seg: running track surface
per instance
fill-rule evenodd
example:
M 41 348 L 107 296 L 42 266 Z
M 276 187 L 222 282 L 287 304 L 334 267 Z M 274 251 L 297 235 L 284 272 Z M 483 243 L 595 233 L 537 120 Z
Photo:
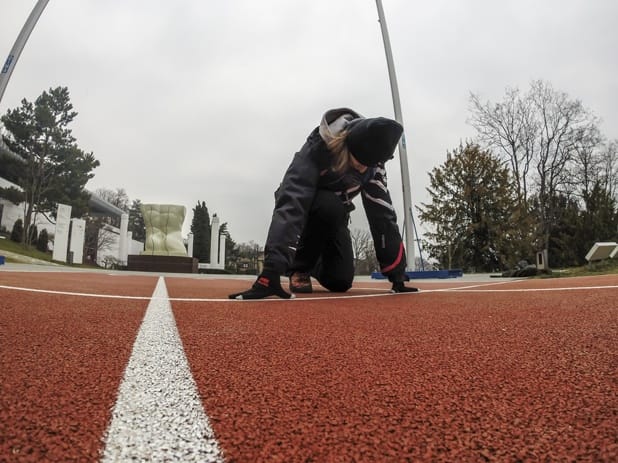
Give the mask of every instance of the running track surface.
M 422 291 L 415 294 L 389 295 L 387 282 L 358 283 L 342 298 L 321 291 L 295 300 L 229 301 L 226 294 L 247 288 L 249 281 L 175 276 L 62 272 L 36 273 L 0 270 L 0 462 L 80 461 L 203 461 L 258 462 L 539 461 L 618 462 L 618 276 L 532 280 L 414 282 Z M 151 390 L 147 383 L 153 375 L 164 379 Z M 135 415 L 121 417 L 131 407 Z

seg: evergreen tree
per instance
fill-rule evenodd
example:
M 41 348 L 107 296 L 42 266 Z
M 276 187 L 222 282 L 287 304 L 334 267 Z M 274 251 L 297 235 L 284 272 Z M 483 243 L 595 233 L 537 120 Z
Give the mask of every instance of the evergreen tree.
M 238 246 L 228 233 L 226 237 L 225 247 L 226 245 L 226 257 L 225 268 L 230 271 L 234 273 L 238 273 L 238 265 L 239 253 Z
M 209 213 L 204 201 L 200 203 L 199 200 L 193 211 L 193 218 L 190 230 L 193 235 L 193 257 L 198 258 L 198 261 L 206 263 L 211 261 L 210 260 L 211 226 Z
M 552 200 L 552 205 L 551 210 L 554 211 L 552 231 L 549 242 L 547 265 L 556 268 L 568 266 L 575 266 L 583 264 L 583 258 L 587 251 L 581 253 L 580 232 L 583 223 L 580 208 L 574 198 L 563 195 L 557 195 Z M 535 206 L 538 203 L 534 201 Z
M 580 245 L 580 253 L 583 258 L 595 242 L 600 241 L 618 241 L 618 204 L 609 191 L 603 187 L 600 183 L 596 183 L 593 187 L 589 195 L 584 198 L 585 206 L 585 210 L 582 214 L 581 229 L 578 233 L 581 237 L 579 241 Z
M 230 233 L 228 229 L 228 224 L 229 223 L 225 222 L 220 225 L 219 236 L 224 235 L 225 237 L 225 257 L 224 268 L 233 272 L 237 272 L 238 251 L 237 246 L 235 242 L 232 238 Z
M 590 234 L 589 239 L 592 241 L 612 241 L 618 238 L 618 207 L 617 200 L 612 197 L 609 191 L 604 188 L 600 183 L 596 183 L 593 188 L 589 196 L 585 198 L 586 213 L 585 213 L 588 223 L 586 227 Z
M 428 190 L 431 200 L 429 204 L 422 204 L 419 208 L 421 221 L 431 226 L 433 230 L 425 234 L 429 241 L 428 249 L 433 257 L 438 259 L 442 267 L 472 269 L 476 271 L 495 271 L 508 267 L 510 259 L 517 254 L 515 247 L 522 239 L 522 234 L 515 225 L 514 221 L 518 215 L 516 193 L 509 171 L 491 153 L 481 150 L 478 145 L 469 143 L 447 154 L 447 160 L 442 166 L 434 168 L 430 174 L 430 186 Z
M 20 107 L 7 112 L 1 119 L 8 132 L 3 138 L 9 149 L 22 158 L 23 163 L 18 170 L 13 172 L 17 177 L 15 182 L 23 188 L 27 205 L 24 221 L 24 230 L 21 241 L 26 243 L 28 236 L 27 232 L 37 211 L 51 211 L 54 215 L 57 203 L 72 205 L 72 215 L 79 217 L 87 210 L 89 196 L 84 188 L 89 179 L 93 177 L 92 170 L 100 164 L 91 153 L 86 153 L 79 148 L 69 126 L 76 116 L 66 87 L 57 87 L 41 94 L 34 103 L 22 99 Z
M 144 242 L 146 238 L 146 234 L 145 223 L 143 215 L 141 208 L 142 204 L 139 199 L 133 201 L 129 210 L 129 214 L 128 231 L 132 231 L 132 239 L 137 241 Z
M 25 201 L 25 196 L 23 192 L 14 187 L 2 188 L 0 186 L 0 197 L 7 200 L 16 205 L 18 205 L 24 201 Z
M 583 209 L 581 203 L 577 202 L 574 197 L 568 197 L 562 194 L 555 196 L 552 200 L 552 232 L 550 236 L 549 246 L 550 266 L 555 267 L 563 267 L 585 265 L 585 256 L 595 242 L 614 241 L 618 240 L 618 209 L 615 201 L 601 183 L 597 182 L 590 190 L 584 194 Z M 536 206 L 536 200 L 532 203 Z

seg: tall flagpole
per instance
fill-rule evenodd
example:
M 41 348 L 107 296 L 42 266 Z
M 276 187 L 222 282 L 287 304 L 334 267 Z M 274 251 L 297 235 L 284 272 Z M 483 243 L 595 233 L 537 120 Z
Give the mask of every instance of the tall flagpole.
M 405 130 L 399 143 L 400 163 L 402 179 L 402 183 L 404 207 L 404 232 L 407 257 L 407 270 L 415 270 L 415 238 L 412 219 L 411 190 L 406 146 L 405 135 Z M 395 115 L 395 119 L 403 126 L 403 121 L 399 93 L 388 32 L 381 0 L 376 0 L 379 19 L 385 51 Z
M 32 31 L 49 0 L 38 0 L 29 16 L 16 40 L 14 45 L 9 54 L 0 72 L 0 103 L 14 68 L 25 45 Z
M 14 68 L 25 45 L 32 31 L 49 0 L 38 0 L 25 23 L 12 48 L 0 72 L 0 104 Z M 12 152 L 0 137 L 0 156 L 5 155 L 18 160 L 23 160 Z

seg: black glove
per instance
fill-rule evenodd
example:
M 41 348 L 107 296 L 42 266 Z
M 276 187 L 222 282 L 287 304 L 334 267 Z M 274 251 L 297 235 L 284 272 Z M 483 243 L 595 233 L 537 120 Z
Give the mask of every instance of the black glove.
M 396 293 L 401 293 L 418 292 L 418 288 L 414 287 L 406 287 L 403 281 L 396 281 L 392 283 L 392 287 L 391 292 Z
M 412 287 L 406 287 L 404 283 L 409 281 L 409 277 L 403 272 L 401 274 L 397 273 L 387 275 L 389 280 L 392 284 L 391 293 L 401 293 L 418 292 L 418 288 Z
M 284 299 L 288 299 L 293 296 L 282 289 L 280 281 L 280 275 L 276 272 L 265 270 L 258 277 L 250 289 L 246 291 L 229 295 L 230 299 L 244 300 L 253 299 L 262 299 L 271 296 L 277 296 Z

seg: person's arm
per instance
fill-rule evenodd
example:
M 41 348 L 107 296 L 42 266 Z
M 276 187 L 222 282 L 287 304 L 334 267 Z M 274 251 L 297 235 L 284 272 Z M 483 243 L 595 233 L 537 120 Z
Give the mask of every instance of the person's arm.
M 265 246 L 265 257 L 264 266 L 281 274 L 285 273 L 291 265 L 296 251 L 296 247 L 306 223 L 319 178 L 319 168 L 312 158 L 312 149 L 308 147 L 296 153 L 292 162 L 288 168 L 278 189 L 275 193 L 275 204 Z
M 283 290 L 280 283 L 280 276 L 286 273 L 291 264 L 295 254 L 297 245 L 307 220 L 310 207 L 314 197 L 320 173 L 319 158 L 324 156 L 324 146 L 320 145 L 319 135 L 314 130 L 300 151 L 296 153 L 284 176 L 280 186 L 275 193 L 275 205 L 265 247 L 264 269 L 250 289 L 241 293 L 230 294 L 231 299 L 260 299 L 274 295 L 283 298 L 291 298 L 290 294 Z
M 404 286 L 404 282 L 410 280 L 405 273 L 406 257 L 403 241 L 398 228 L 396 215 L 387 186 L 385 167 L 381 164 L 375 168 L 373 177 L 363 185 L 362 201 L 369 224 L 381 273 L 388 277 L 394 292 L 411 292 L 418 289 Z

